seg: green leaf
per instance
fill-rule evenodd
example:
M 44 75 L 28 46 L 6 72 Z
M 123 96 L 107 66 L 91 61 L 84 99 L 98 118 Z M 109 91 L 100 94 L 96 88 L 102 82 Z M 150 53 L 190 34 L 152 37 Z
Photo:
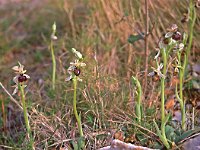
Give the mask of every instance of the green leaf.
M 166 125 L 165 130 L 167 139 L 169 139 L 171 141 L 175 141 L 175 140 L 177 137 L 176 133 L 175 135 L 175 130 L 172 126 Z
M 155 149 L 162 149 L 163 147 L 160 143 L 156 142 L 154 142 L 154 145 L 152 147 Z
M 72 146 L 73 144 L 73 149 L 76 150 L 78 150 L 78 145 L 75 141 L 71 141 Z
M 128 42 L 132 44 L 135 44 L 133 43 L 139 40 L 144 39 L 143 35 L 144 37 L 144 33 L 140 33 L 142 34 L 134 35 L 130 35 L 128 39 Z
M 194 134 L 200 132 L 200 128 L 195 128 L 197 129 L 187 131 L 185 132 L 180 136 L 176 138 L 175 143 L 177 143 L 181 141 Z
M 78 150 L 84 149 L 85 145 L 85 142 L 84 137 L 79 137 L 77 142 L 78 144 Z

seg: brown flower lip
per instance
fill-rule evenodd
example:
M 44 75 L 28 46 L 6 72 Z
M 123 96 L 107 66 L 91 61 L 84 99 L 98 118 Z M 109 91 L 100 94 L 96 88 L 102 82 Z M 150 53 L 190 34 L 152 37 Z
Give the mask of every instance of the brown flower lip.
M 18 82 L 23 82 L 27 81 L 27 77 L 22 74 L 20 74 L 18 78 Z
M 80 68 L 76 67 L 75 67 L 73 71 L 76 76 L 79 76 L 81 72 Z
M 172 35 L 172 39 L 177 40 L 175 41 L 179 41 L 183 38 L 182 37 L 181 33 L 177 31 L 178 32 L 176 32 Z

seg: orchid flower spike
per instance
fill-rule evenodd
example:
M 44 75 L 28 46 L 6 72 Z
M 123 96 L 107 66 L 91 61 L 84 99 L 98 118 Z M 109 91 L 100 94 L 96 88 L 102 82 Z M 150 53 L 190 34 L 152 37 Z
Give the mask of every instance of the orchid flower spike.
M 21 84 L 25 82 L 29 79 L 30 79 L 30 76 L 24 73 L 26 73 L 26 70 L 24 70 L 24 66 L 19 62 L 17 63 L 20 65 L 12 67 L 13 70 L 15 71 L 16 75 L 13 79 L 13 80 L 15 84 L 13 87 L 15 87 L 14 91 L 13 91 L 12 95 L 16 94 L 18 91 L 18 86 L 20 85 L 21 87 Z M 25 88 L 27 85 L 24 85 Z

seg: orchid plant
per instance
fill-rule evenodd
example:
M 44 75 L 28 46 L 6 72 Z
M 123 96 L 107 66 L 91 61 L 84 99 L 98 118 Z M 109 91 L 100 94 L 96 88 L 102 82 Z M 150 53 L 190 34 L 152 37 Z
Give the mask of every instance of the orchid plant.
M 56 39 L 57 41 L 56 30 L 56 23 L 54 22 L 53 26 L 52 24 L 52 29 L 51 40 L 50 47 L 52 59 L 52 66 L 53 64 L 52 69 L 53 67 L 52 76 L 52 89 L 55 90 L 55 85 L 56 71 L 56 61 L 54 51 L 54 47 L 53 43 Z
M 170 68 L 171 66 L 167 64 L 170 64 L 171 54 L 171 53 L 175 52 L 175 54 L 178 54 L 178 59 L 177 59 L 175 55 L 175 60 L 178 60 L 178 62 L 174 70 L 176 73 L 180 71 L 180 81 L 179 92 L 181 96 L 179 98 L 178 90 L 176 84 L 176 94 L 178 99 L 181 106 L 182 118 L 182 127 L 184 130 L 185 126 L 185 105 L 182 94 L 182 83 L 183 81 L 181 79 L 183 75 L 184 70 L 182 70 L 181 62 L 180 58 L 180 54 L 183 50 L 186 43 L 186 40 L 184 35 L 184 39 L 182 35 L 178 30 L 178 25 L 174 24 L 169 28 L 167 30 L 168 32 L 163 36 L 159 42 L 159 46 L 157 55 L 155 57 L 157 68 L 156 70 L 153 66 L 152 68 L 154 72 L 149 73 L 149 76 L 158 76 L 158 80 L 159 78 L 161 82 L 161 132 L 158 127 L 158 126 L 154 120 L 154 122 L 156 129 L 161 140 L 165 146 L 165 147 L 169 149 L 171 147 L 170 146 L 166 137 L 165 130 L 166 123 L 168 122 L 170 115 L 169 113 L 166 113 L 165 108 L 165 101 L 166 97 L 165 92 L 165 82 L 169 66 Z M 160 60 L 161 61 L 163 62 L 161 64 Z M 175 83 L 178 84 L 178 83 L 179 82 Z
M 30 79 L 30 76 L 26 74 L 25 75 L 26 71 L 25 69 L 24 71 L 24 66 L 19 62 L 18 61 L 18 66 L 14 66 L 12 69 L 14 70 L 16 75 L 13 79 L 13 80 L 15 84 L 13 87 L 15 88 L 13 92 L 13 96 L 14 95 L 19 92 L 20 92 L 21 99 L 23 107 L 23 111 L 25 122 L 26 130 L 27 128 L 28 138 L 30 139 L 30 143 L 31 147 L 33 150 L 35 149 L 34 147 L 34 143 L 29 122 L 27 110 L 25 99 L 25 94 L 24 90 L 27 85 L 25 84 L 28 79 Z
M 74 62 L 70 62 L 70 65 L 68 69 L 69 77 L 66 78 L 66 81 L 73 81 L 74 89 L 73 106 L 74 115 L 75 115 L 78 125 L 78 126 L 80 137 L 83 137 L 84 136 L 81 123 L 81 118 L 80 113 L 78 116 L 77 107 L 77 81 L 82 81 L 82 79 L 78 77 L 81 73 L 81 68 L 86 66 L 86 64 L 81 61 L 83 61 L 83 57 L 81 53 L 74 48 L 72 48 L 72 51 L 75 55 L 77 59 Z

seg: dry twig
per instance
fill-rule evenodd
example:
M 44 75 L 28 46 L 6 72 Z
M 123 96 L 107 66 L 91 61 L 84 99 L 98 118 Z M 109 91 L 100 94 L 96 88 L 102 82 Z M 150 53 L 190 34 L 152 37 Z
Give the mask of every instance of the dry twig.
M 12 102 L 14 102 L 22 111 L 23 109 L 21 106 L 12 96 L 6 89 L 0 81 L 0 85 L 2 88 L 7 94 L 10 98 Z

